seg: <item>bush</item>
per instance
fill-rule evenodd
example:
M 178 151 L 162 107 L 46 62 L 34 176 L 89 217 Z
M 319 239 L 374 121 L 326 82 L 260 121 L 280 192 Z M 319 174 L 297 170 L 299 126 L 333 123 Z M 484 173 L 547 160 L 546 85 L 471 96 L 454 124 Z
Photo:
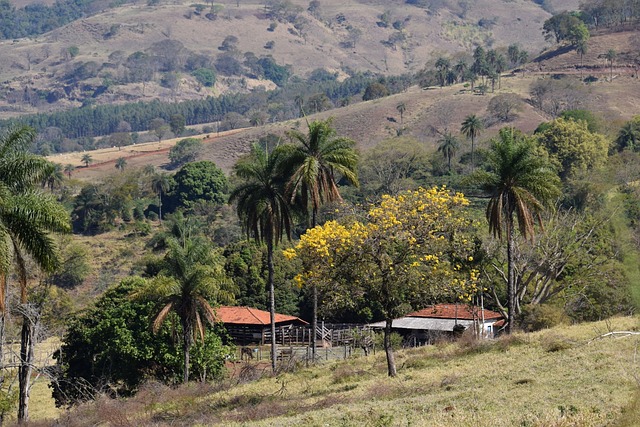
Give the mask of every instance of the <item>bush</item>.
M 199 68 L 192 73 L 192 76 L 201 84 L 206 87 L 214 87 L 216 80 L 216 76 L 215 71 L 209 68 Z
M 567 318 L 562 308 L 560 308 L 550 305 L 528 305 L 523 308 L 519 320 L 519 326 L 523 331 L 531 332 L 549 328 L 566 322 Z
M 170 150 L 168 156 L 172 167 L 177 167 L 189 162 L 195 161 L 202 149 L 202 141 L 196 138 L 186 138 L 181 140 L 174 146 Z

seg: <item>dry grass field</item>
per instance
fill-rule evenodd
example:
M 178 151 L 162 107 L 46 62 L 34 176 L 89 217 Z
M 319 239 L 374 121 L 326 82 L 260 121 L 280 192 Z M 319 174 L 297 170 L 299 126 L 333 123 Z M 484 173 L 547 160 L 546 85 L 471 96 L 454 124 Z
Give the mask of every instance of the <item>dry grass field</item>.
M 65 426 L 94 425 L 181 426 L 210 425 L 241 426 L 367 426 L 510 427 L 514 426 L 545 427 L 637 426 L 640 422 L 637 400 L 639 387 L 637 351 L 640 341 L 639 335 L 595 338 L 612 330 L 638 331 L 638 319 L 629 317 L 568 327 L 564 326 L 531 334 L 519 334 L 489 342 L 476 342 L 469 340 L 401 351 L 396 355 L 400 374 L 394 379 L 386 377 L 386 363 L 382 352 L 372 356 L 327 363 L 313 369 L 300 367 L 298 371 L 245 383 L 236 378 L 220 385 L 194 384 L 174 390 L 154 383 L 145 386 L 136 397 L 126 400 L 103 399 L 82 406 L 62 416 L 56 425 Z M 34 426 L 51 424 L 33 422 Z

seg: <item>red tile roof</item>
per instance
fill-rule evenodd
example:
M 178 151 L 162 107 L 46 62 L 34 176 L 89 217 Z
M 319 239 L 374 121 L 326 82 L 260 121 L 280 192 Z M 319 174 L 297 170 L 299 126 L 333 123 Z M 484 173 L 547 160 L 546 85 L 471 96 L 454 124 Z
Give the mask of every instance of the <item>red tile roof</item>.
M 437 304 L 409 314 L 405 317 L 436 318 L 470 320 L 474 320 L 474 315 L 473 311 L 476 311 L 476 319 L 482 319 L 482 310 L 478 307 L 474 307 L 464 304 Z M 502 318 L 502 315 L 496 312 L 484 309 L 484 319 L 486 320 Z
M 221 306 L 216 309 L 216 316 L 219 321 L 225 324 L 261 325 L 270 325 L 270 314 L 269 312 L 250 307 L 228 306 Z M 305 321 L 294 316 L 285 315 L 276 313 L 275 318 L 275 323 L 292 322 L 303 324 L 308 324 Z

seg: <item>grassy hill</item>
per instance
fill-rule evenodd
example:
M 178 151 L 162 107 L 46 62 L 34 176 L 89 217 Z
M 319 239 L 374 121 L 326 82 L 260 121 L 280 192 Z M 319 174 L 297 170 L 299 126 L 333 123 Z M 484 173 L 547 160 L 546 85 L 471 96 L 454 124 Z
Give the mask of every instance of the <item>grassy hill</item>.
M 0 93 L 4 93 L 0 105 L 4 116 L 79 106 L 87 96 L 107 79 L 115 80 L 124 73 L 122 59 L 137 51 L 147 51 L 156 42 L 164 40 L 178 41 L 195 54 L 201 54 L 213 59 L 224 53 L 219 48 L 227 35 L 238 37 L 233 53 L 241 61 L 245 53 L 252 52 L 257 56 L 272 55 L 279 64 L 289 64 L 295 75 L 306 76 L 314 69 L 321 68 L 344 75 L 345 70 L 370 71 L 393 75 L 418 71 L 435 55 L 443 53 L 468 52 L 476 43 L 504 47 L 515 42 L 534 54 L 547 45 L 541 33 L 542 23 L 552 15 L 533 1 L 517 0 L 506 3 L 502 0 L 478 0 L 473 2 L 439 1 L 429 8 L 417 7 L 398 0 L 387 2 L 356 1 L 347 3 L 334 0 L 323 1 L 319 10 L 313 13 L 307 11 L 308 1 L 296 0 L 298 24 L 274 21 L 265 14 L 263 1 L 228 2 L 214 20 L 205 16 L 208 9 L 197 15 L 193 2 L 169 2 L 154 6 L 139 4 L 122 6 L 75 22 L 44 35 L 31 39 L 7 40 L 0 42 L 0 54 L 4 59 L 0 65 Z M 163 100 L 190 99 L 232 91 L 251 90 L 257 86 L 273 87 L 273 82 L 237 76 L 221 76 L 213 89 L 202 87 L 187 73 L 181 73 L 177 90 L 161 86 L 159 72 L 152 82 L 111 85 L 108 90 L 95 97 L 95 103 L 105 103 L 159 99 Z M 12 103 L 11 98 L 26 88 L 34 89 L 44 95 L 54 92 L 59 100 L 34 106 L 24 102 Z M 70 71 L 82 64 L 90 64 L 80 74 L 72 84 L 67 81 Z M 389 23 L 386 27 L 379 25 L 381 15 L 388 11 Z M 69 57 L 68 48 L 78 47 L 77 56 Z M 273 22 L 278 25 L 272 31 L 267 30 Z M 274 47 L 264 48 L 271 41 Z
M 401 351 L 397 356 L 399 374 L 397 378 L 387 378 L 383 351 L 371 356 L 326 363 L 316 368 L 299 367 L 297 371 L 250 382 L 235 376 L 218 385 L 196 384 L 173 389 L 155 384 L 146 385 L 135 398 L 125 400 L 102 399 L 82 406 L 62 416 L 57 425 L 113 425 L 163 426 L 174 425 L 278 426 L 462 426 L 485 427 L 537 426 L 542 427 L 637 426 L 640 421 L 638 406 L 638 362 L 635 356 L 639 341 L 638 335 L 598 337 L 612 331 L 638 331 L 638 319 L 629 317 L 568 327 L 559 327 L 531 334 L 519 334 L 489 342 L 476 342 L 469 340 Z M 246 374 L 262 368 L 237 362 L 233 370 Z M 35 422 L 30 425 L 48 425 Z

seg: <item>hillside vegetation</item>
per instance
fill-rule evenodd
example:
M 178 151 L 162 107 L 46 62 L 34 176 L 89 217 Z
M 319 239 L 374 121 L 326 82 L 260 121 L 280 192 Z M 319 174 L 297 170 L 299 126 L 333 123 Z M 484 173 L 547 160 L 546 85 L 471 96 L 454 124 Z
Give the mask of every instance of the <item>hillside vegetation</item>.
M 568 327 L 563 326 L 531 334 L 518 334 L 493 341 L 446 343 L 398 352 L 399 376 L 393 379 L 387 377 L 383 351 L 374 356 L 353 358 L 343 362 L 326 363 L 316 368 L 298 367 L 296 372 L 269 376 L 254 382 L 246 382 L 247 378 L 260 372 L 261 368 L 237 362 L 233 370 L 244 373 L 226 380 L 221 385 L 191 384 L 174 390 L 154 383 L 145 385 L 136 397 L 126 400 L 101 399 L 81 406 L 62 416 L 57 425 L 66 426 L 89 425 L 128 425 L 151 426 L 187 425 L 267 426 L 400 426 L 413 425 L 430 426 L 507 427 L 516 426 L 545 427 L 634 426 L 640 422 L 640 414 L 634 401 L 638 396 L 638 362 L 634 356 L 639 343 L 638 335 L 597 337 L 612 331 L 638 331 L 638 319 L 629 317 Z M 32 426 L 49 424 L 33 422 Z
M 208 15 L 209 6 L 190 3 L 162 3 L 152 6 L 126 5 L 75 21 L 63 27 L 32 39 L 7 40 L 0 42 L 0 53 L 5 59 L 0 67 L 2 102 L 0 106 L 6 113 L 17 114 L 80 106 L 84 102 L 107 103 L 159 99 L 163 100 L 192 99 L 228 92 L 275 87 L 274 83 L 247 70 L 238 73 L 236 62 L 243 63 L 250 52 L 255 58 L 271 55 L 277 64 L 288 66 L 294 75 L 307 77 L 314 69 L 322 68 L 343 76 L 352 69 L 392 75 L 419 71 L 436 53 L 469 51 L 477 43 L 506 47 L 510 43 L 518 43 L 529 51 L 536 52 L 546 45 L 540 29 L 550 13 L 531 1 L 480 0 L 473 2 L 439 1 L 423 8 L 397 0 L 392 2 L 354 2 L 322 1 L 317 9 L 309 10 L 309 2 L 295 0 L 284 10 L 266 11 L 263 2 L 251 1 L 225 4 Z M 174 56 L 175 64 L 145 70 L 136 68 L 141 55 L 165 55 Z M 216 69 L 219 78 L 212 88 L 198 82 L 190 73 L 201 68 Z M 169 53 L 179 47 L 179 53 Z M 142 77 L 148 71 L 152 76 Z

